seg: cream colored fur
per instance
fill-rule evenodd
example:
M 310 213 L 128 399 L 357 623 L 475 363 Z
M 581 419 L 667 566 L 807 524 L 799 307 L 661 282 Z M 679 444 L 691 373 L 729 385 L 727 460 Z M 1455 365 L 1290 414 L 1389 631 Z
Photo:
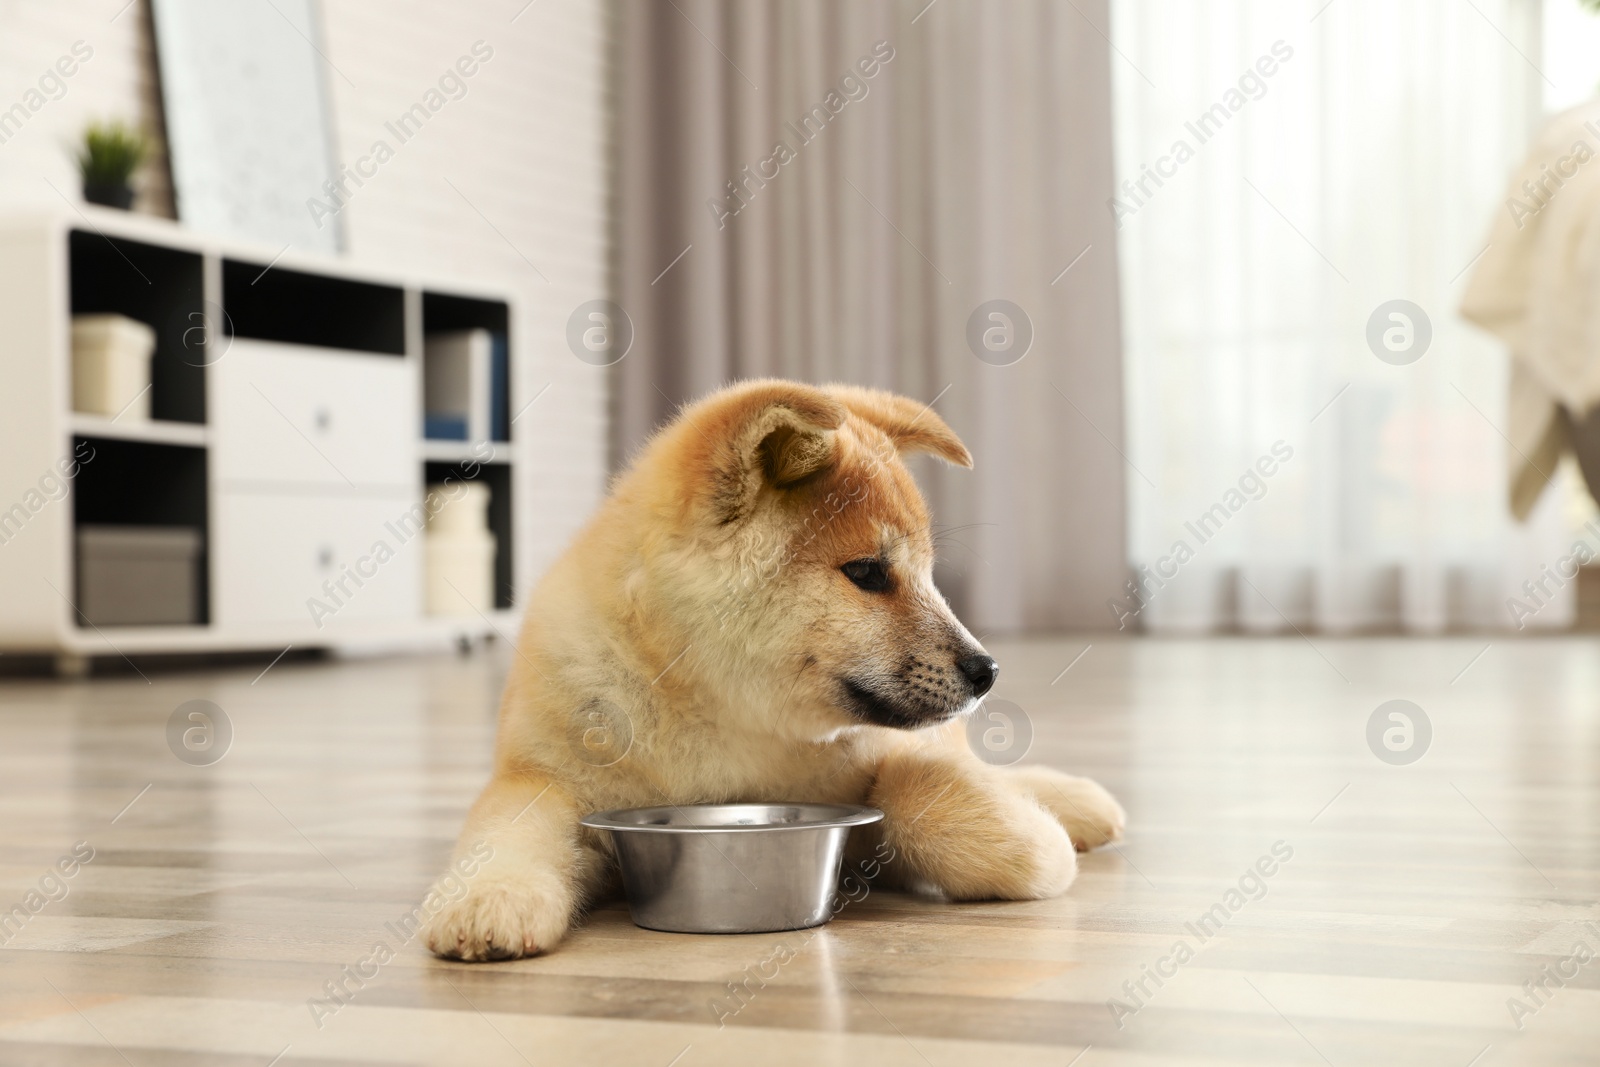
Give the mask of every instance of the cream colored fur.
M 577 824 L 586 812 L 619 807 L 742 801 L 870 803 L 886 812 L 881 828 L 857 836 L 863 846 L 886 839 L 898 858 L 883 868 L 885 883 L 935 889 L 955 899 L 1032 899 L 1062 893 L 1076 874 L 1075 852 L 1118 838 L 1125 820 L 1118 804 L 1098 784 L 1042 767 L 995 769 L 970 754 L 960 726 L 977 701 L 955 660 L 983 652 L 932 584 L 933 549 L 928 512 L 899 455 L 918 450 L 970 467 L 968 451 L 935 413 L 903 397 L 852 387 L 756 380 L 725 389 L 688 408 L 644 449 L 591 522 L 540 584 L 529 605 L 500 712 L 493 776 L 468 816 L 458 853 L 486 841 L 495 851 L 459 896 L 433 915 L 425 939 L 434 953 L 470 960 L 511 958 L 551 950 L 596 898 L 616 885 L 608 839 Z M 840 568 L 862 559 L 881 559 L 892 584 L 882 592 L 861 589 Z M 875 724 L 886 714 L 908 729 Z

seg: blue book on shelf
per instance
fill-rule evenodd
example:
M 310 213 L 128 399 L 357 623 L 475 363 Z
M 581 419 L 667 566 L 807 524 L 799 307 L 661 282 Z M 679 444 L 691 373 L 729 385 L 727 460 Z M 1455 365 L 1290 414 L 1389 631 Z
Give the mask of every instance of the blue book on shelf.
M 493 441 L 510 441 L 509 412 L 509 350 L 507 334 L 499 332 L 492 334 L 490 389 L 490 436 Z
M 424 438 L 435 440 L 468 440 L 467 418 L 463 415 L 443 414 L 426 414 L 424 418 Z

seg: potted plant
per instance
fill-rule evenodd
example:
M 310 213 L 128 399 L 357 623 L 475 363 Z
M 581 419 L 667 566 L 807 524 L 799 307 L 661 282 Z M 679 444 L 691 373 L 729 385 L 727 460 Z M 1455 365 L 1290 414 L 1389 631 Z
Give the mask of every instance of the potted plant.
M 78 155 L 78 164 L 82 176 L 84 197 L 88 202 L 126 210 L 131 207 L 135 193 L 128 180 L 147 155 L 149 146 L 144 135 L 121 122 L 92 123 L 85 131 L 83 145 Z

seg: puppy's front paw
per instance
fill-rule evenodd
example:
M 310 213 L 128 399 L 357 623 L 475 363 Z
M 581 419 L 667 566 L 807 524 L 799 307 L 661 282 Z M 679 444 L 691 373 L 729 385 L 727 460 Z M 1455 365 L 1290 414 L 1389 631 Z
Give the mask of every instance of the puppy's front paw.
M 502 881 L 473 886 L 465 896 L 446 904 L 432 916 L 424 930 L 424 942 L 436 955 L 468 961 L 505 960 L 534 955 L 552 949 L 566 930 L 568 920 L 566 910 L 526 886 Z
M 1106 789 L 1095 781 L 1085 778 L 1068 778 L 1066 783 L 1056 786 L 1056 791 L 1063 802 L 1056 813 L 1069 835 L 1077 851 L 1087 851 L 1121 838 L 1126 825 L 1126 815 L 1122 807 Z
M 1071 776 L 1049 768 L 1029 766 L 1012 770 L 1038 802 L 1051 812 L 1067 831 L 1076 851 L 1087 851 L 1121 838 L 1126 824 L 1126 816 L 1121 806 L 1104 787 L 1090 779 Z

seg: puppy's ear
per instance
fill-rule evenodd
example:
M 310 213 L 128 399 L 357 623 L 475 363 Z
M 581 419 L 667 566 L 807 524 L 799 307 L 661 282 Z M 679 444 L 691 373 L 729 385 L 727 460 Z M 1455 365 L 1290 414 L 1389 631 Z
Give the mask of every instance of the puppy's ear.
M 932 454 L 953 465 L 969 468 L 973 467 L 973 458 L 958 436 L 931 407 L 906 397 L 885 391 L 844 384 L 830 384 L 826 388 L 852 415 L 876 427 L 889 437 L 899 451 L 905 453 L 924 452 Z
M 847 416 L 844 407 L 826 392 L 800 383 L 761 379 L 738 386 L 711 400 L 707 407 L 690 415 L 695 428 L 712 447 L 711 463 L 715 481 L 714 507 L 722 523 L 732 522 L 747 512 L 762 488 L 789 490 L 832 465 L 836 457 L 835 432 Z

